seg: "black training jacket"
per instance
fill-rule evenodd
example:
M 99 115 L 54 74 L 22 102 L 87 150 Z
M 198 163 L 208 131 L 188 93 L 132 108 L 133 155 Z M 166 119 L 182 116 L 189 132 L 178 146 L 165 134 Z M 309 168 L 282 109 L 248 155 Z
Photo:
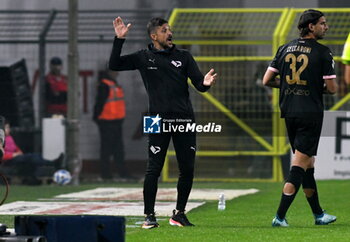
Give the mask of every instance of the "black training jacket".
M 116 71 L 133 70 L 139 69 L 149 97 L 149 110 L 150 114 L 165 114 L 171 116 L 181 115 L 193 117 L 193 111 L 189 96 L 188 85 L 187 79 L 190 78 L 193 84 L 198 91 L 203 92 L 207 91 L 210 87 L 202 85 L 204 78 L 191 54 L 187 50 L 177 49 L 175 45 L 170 49 L 162 51 L 154 49 L 152 44 L 148 45 L 148 49 L 144 49 L 128 55 L 120 56 L 122 47 L 125 39 L 119 39 L 115 37 L 112 51 L 109 62 L 109 68 Z

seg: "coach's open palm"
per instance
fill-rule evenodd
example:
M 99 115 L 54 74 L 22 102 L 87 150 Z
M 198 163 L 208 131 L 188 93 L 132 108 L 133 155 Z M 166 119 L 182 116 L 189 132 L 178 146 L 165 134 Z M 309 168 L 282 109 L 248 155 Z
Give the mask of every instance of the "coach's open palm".
M 130 23 L 126 25 L 124 23 L 122 19 L 118 16 L 113 22 L 113 24 L 116 36 L 119 38 L 125 38 L 131 26 L 131 24 Z
M 213 73 L 215 72 L 214 69 L 212 69 L 205 75 L 203 83 L 204 86 L 213 86 L 211 85 L 215 84 L 217 76 L 217 73 Z

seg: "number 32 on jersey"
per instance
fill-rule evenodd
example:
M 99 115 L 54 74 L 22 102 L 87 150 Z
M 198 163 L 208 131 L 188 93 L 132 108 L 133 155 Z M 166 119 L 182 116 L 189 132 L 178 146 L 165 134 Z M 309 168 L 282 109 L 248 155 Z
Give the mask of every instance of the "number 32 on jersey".
M 291 63 L 290 66 L 291 72 L 292 70 L 291 77 L 290 75 L 286 75 L 286 80 L 289 85 L 297 84 L 298 85 L 307 85 L 307 81 L 305 80 L 301 80 L 300 77 L 301 73 L 305 70 L 308 64 L 308 56 L 304 54 L 302 54 L 297 57 L 294 54 L 290 53 L 287 56 L 286 54 L 285 61 L 287 63 Z M 302 64 L 297 70 L 296 64 L 298 63 L 302 63 Z

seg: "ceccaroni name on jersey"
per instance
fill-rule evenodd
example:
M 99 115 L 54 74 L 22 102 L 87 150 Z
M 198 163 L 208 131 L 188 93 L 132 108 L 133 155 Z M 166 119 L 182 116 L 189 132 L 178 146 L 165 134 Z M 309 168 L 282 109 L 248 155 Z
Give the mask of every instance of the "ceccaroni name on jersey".
M 286 53 L 287 51 L 287 53 L 292 52 L 298 52 L 307 53 L 311 53 L 312 49 L 313 48 L 309 47 L 298 45 L 293 45 L 295 46 L 291 46 L 287 47 Z

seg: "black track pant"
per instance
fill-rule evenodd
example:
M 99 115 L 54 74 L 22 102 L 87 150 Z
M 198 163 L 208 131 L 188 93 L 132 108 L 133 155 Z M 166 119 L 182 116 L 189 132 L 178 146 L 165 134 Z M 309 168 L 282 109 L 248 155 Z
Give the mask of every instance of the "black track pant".
M 163 133 L 159 134 L 150 134 L 148 147 L 149 157 L 144 183 L 144 214 L 150 214 L 154 213 L 154 209 L 159 177 L 164 164 L 166 154 L 171 137 L 172 138 L 175 150 L 179 169 L 179 177 L 177 187 L 177 192 L 178 192 L 176 209 L 182 211 L 186 210 L 185 209 L 192 186 L 194 174 L 194 166 L 196 146 L 196 137 L 195 133 L 179 133 L 175 134 L 167 133 Z
M 110 160 L 112 157 L 118 169 L 119 173 L 123 172 L 124 168 L 124 148 L 122 130 L 123 119 L 118 120 L 108 121 L 98 121 L 98 125 L 100 133 L 100 141 L 101 139 L 100 148 L 100 174 L 102 178 L 112 178 L 113 176 L 112 168 Z

